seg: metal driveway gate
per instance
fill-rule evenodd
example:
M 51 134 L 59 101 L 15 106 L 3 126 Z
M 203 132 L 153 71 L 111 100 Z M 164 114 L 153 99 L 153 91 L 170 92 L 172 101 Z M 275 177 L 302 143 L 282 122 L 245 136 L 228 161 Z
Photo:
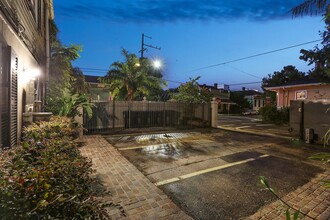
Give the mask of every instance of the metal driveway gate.
M 193 104 L 191 103 L 165 102 L 133 101 L 129 102 L 123 101 L 94 101 L 93 116 L 90 120 L 84 111 L 83 117 L 85 132 L 86 134 L 97 133 L 104 133 L 113 131 L 117 129 L 146 128 L 159 127 L 211 127 L 211 107 L 210 103 Z

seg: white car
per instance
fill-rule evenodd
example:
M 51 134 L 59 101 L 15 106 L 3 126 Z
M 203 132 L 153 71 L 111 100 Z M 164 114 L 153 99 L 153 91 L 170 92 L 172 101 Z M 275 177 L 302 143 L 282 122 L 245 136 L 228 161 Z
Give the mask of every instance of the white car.
M 245 115 L 255 115 L 259 114 L 259 112 L 255 110 L 249 109 L 247 110 L 241 114 Z

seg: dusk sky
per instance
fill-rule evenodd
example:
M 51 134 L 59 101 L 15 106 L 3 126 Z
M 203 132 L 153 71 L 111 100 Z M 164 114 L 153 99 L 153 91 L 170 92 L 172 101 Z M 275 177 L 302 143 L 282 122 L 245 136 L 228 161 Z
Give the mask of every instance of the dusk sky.
M 280 71 L 285 65 L 294 65 L 301 71 L 307 71 L 312 68 L 303 61 L 299 60 L 300 49 L 313 49 L 320 41 L 303 45 L 289 49 L 232 62 L 239 59 L 256 55 L 321 39 L 318 31 L 323 31 L 325 26 L 321 16 L 292 18 L 289 10 L 304 1 L 300 0 L 206 0 L 105 0 L 90 1 L 86 0 L 72 1 L 64 0 L 54 0 L 55 22 L 60 30 L 60 39 L 64 45 L 77 44 L 82 45 L 83 49 L 81 56 L 73 65 L 81 68 L 86 75 L 104 76 L 112 63 L 116 61 L 123 61 L 121 47 L 140 56 L 142 32 L 153 39 L 145 39 L 146 44 L 161 47 L 161 51 L 149 48 L 144 57 L 162 60 L 164 77 L 168 82 L 168 87 L 172 88 L 179 86 L 179 82 L 185 82 L 197 76 L 201 76 L 200 83 L 211 85 L 215 83 L 230 85 L 230 90 L 238 90 L 244 87 L 255 89 L 260 89 L 260 82 L 262 78 L 275 71 Z

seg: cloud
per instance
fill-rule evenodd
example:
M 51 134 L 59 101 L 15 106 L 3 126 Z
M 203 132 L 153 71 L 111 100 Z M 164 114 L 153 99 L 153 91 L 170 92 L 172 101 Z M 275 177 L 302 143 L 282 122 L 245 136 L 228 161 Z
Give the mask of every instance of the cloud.
M 165 22 L 167 23 L 181 21 L 221 21 L 241 19 L 245 19 L 255 21 L 263 21 L 287 18 L 291 17 L 290 9 L 303 2 L 300 0 L 254 0 L 250 1 L 246 0 L 134 0 L 99 0 L 95 1 L 83 0 L 78 1 L 54 0 L 55 8 L 55 12 L 56 16 L 63 16 L 73 18 L 101 18 L 111 22 L 140 23 L 154 23 Z

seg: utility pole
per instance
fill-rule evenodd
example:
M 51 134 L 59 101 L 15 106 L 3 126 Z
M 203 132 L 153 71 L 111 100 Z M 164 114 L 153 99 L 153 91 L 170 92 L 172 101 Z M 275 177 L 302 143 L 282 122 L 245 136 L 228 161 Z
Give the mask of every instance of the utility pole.
M 144 57 L 144 51 L 145 51 L 148 49 L 144 47 L 149 47 L 154 49 L 161 50 L 161 48 L 156 46 L 150 45 L 144 43 L 144 39 L 147 38 L 152 39 L 152 37 L 148 36 L 143 33 L 142 32 L 142 37 L 141 52 L 140 50 L 141 54 L 141 59 L 145 58 Z

